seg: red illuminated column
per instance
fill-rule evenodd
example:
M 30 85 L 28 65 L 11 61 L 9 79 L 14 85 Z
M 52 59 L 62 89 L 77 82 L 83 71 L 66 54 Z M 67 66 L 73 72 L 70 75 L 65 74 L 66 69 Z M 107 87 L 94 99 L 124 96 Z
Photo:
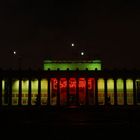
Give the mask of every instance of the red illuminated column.
M 67 103 L 67 82 L 66 78 L 60 78 L 60 105 L 66 105 Z
M 69 93 L 70 95 L 69 90 L 69 79 L 71 78 L 67 78 L 67 105 L 69 105 L 69 100 L 70 96 Z
M 88 91 L 88 78 L 86 78 L 86 85 L 85 83 L 86 89 L 86 105 L 90 104 L 89 103 L 89 101 L 88 98 L 89 100 L 88 96 L 89 98 Z
M 76 78 L 76 100 L 78 106 L 79 104 L 79 78 Z
M 58 81 L 57 86 L 57 104 L 59 107 L 60 103 L 60 78 L 58 78 L 57 81 Z

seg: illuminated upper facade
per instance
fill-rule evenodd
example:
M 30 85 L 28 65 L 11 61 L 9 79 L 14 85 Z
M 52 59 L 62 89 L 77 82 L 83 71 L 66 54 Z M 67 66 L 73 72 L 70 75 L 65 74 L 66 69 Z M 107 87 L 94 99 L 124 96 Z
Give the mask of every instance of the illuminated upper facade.
M 26 106 L 33 106 L 37 104 L 44 106 L 71 106 L 75 105 L 79 106 L 86 105 L 105 105 L 109 103 L 112 105 L 140 105 L 140 71 L 124 71 L 102 70 L 102 64 L 100 60 L 80 61 L 53 61 L 45 60 L 44 63 L 44 69 L 40 71 L 31 70 L 25 71 L 6 71 L 1 70 L 0 73 L 0 104 L 4 106 L 7 105 L 19 106 L 17 105 Z
M 44 63 L 44 70 L 49 70 L 47 69 L 54 70 L 58 70 L 56 69 L 64 70 L 68 70 L 66 69 L 73 70 L 78 70 L 76 69 L 83 70 L 87 70 L 85 69 L 92 70 L 96 70 L 94 69 L 98 70 L 101 70 L 102 68 L 101 60 L 79 60 L 71 61 L 73 60 L 69 61 L 67 60 L 68 61 L 64 60 L 54 60 L 56 61 L 52 60 L 45 60 Z

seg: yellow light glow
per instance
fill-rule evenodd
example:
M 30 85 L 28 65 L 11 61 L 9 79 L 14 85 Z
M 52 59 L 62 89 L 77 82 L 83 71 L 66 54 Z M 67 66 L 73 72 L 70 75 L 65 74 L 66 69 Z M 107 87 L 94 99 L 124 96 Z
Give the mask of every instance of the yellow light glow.
M 105 101 L 104 94 L 104 79 L 100 78 L 99 80 L 98 78 L 98 102 L 101 106 L 102 105 L 106 102 L 103 101 Z

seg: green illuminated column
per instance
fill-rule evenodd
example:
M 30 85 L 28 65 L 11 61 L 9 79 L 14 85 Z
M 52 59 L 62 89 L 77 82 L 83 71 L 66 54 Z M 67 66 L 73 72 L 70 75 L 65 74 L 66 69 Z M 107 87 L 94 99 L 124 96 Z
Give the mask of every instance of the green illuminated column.
M 95 105 L 98 105 L 98 84 L 97 86 L 98 82 L 98 78 L 95 78 Z
M 79 78 L 76 78 L 76 104 L 79 105 Z
M 31 106 L 31 78 L 29 78 L 29 82 L 28 93 L 28 105 Z
M 117 81 L 115 77 L 114 80 L 114 105 L 117 105 L 118 104 L 117 97 Z
M 60 78 L 57 78 L 58 83 L 57 84 L 57 106 L 60 106 Z
M 108 101 L 107 92 L 107 79 L 106 78 L 104 79 L 105 83 L 104 93 L 105 97 L 105 104 L 106 106 Z
M 126 86 L 126 79 L 124 77 L 123 81 L 124 87 L 124 105 L 127 105 L 127 99 Z
M 86 80 L 86 105 L 90 104 L 89 103 L 88 96 L 89 98 L 88 91 L 88 78 L 84 79 Z
M 134 105 L 138 104 L 136 102 L 136 80 L 137 79 L 133 78 L 133 101 Z
M 22 78 L 19 78 L 19 88 L 18 101 L 18 105 L 21 106 L 22 93 Z
M 46 79 L 48 80 L 48 100 L 47 103 L 49 107 L 50 105 L 50 78 Z

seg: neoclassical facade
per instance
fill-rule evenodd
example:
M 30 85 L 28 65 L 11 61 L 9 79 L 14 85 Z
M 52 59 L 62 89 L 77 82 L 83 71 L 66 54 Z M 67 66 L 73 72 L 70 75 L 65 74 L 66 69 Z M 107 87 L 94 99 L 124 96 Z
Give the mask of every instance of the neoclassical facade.
M 102 62 L 99 60 L 77 61 L 56 61 L 44 60 L 44 66 L 43 70 L 19 70 L 15 71 L 11 70 L 0 70 L 0 94 L 1 92 L 0 101 L 0 106 L 33 106 L 37 105 L 44 106 L 74 106 L 91 105 L 89 106 L 98 105 L 107 105 L 108 103 L 113 106 L 114 105 L 140 105 L 140 71 L 114 70 L 102 70 Z

